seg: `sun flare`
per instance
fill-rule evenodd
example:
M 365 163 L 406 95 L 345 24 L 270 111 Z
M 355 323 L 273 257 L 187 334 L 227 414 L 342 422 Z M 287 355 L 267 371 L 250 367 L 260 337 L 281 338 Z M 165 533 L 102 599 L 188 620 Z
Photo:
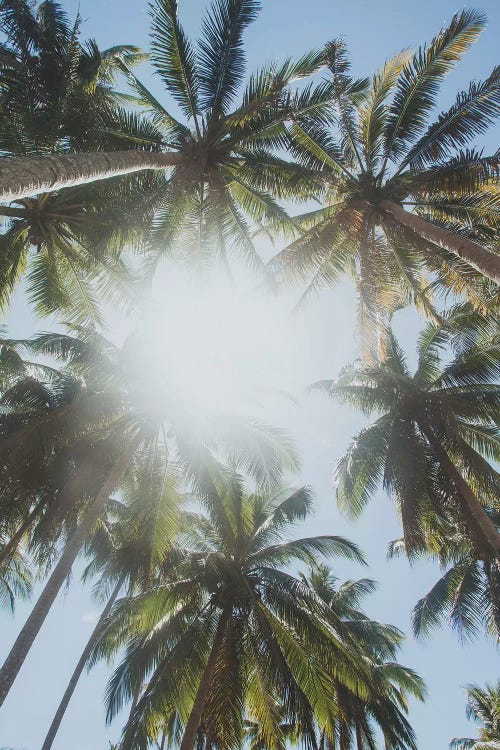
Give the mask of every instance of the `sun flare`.
M 156 281 L 151 300 L 144 312 L 144 329 L 151 344 L 151 366 L 167 381 L 180 398 L 189 400 L 193 407 L 207 412 L 214 408 L 232 412 L 244 410 L 250 403 L 254 407 L 265 403 L 267 395 L 280 384 L 290 384 L 290 358 L 293 352 L 289 309 L 282 301 L 264 292 L 258 294 L 237 290 L 228 282 L 195 279 L 182 269 L 170 267 Z

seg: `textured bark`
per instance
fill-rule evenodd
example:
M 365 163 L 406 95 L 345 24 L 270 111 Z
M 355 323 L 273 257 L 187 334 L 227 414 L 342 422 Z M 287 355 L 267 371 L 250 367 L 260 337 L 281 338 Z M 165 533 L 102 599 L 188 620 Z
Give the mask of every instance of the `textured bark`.
M 482 549 L 486 548 L 494 558 L 500 559 L 500 535 L 495 526 L 474 493 L 441 444 L 428 425 L 422 424 L 420 427 L 431 445 L 443 470 L 456 487 L 459 498 L 463 501 L 463 511 L 467 522 L 467 513 L 473 520 L 476 528 L 471 530 L 469 521 L 468 526 L 471 532 L 472 541 Z
M 34 507 L 26 519 L 10 539 L 8 543 L 3 547 L 0 553 L 0 565 L 10 558 L 16 550 L 22 538 L 31 526 L 36 517 L 39 515 L 45 504 L 45 497 L 34 506 Z
M 190 715 L 186 724 L 183 736 L 179 750 L 193 750 L 208 695 L 216 664 L 219 650 L 223 641 L 226 623 L 226 618 L 223 613 L 219 622 L 212 647 L 200 681 L 195 699 Z
M 388 200 L 382 200 L 378 205 L 379 209 L 391 215 L 396 221 L 424 239 L 454 254 L 465 261 L 483 275 L 500 286 L 500 256 L 488 250 L 478 243 L 461 235 L 451 232 L 432 223 L 413 213 L 408 212 L 398 204 Z
M 86 512 L 73 535 L 68 542 L 58 562 L 52 572 L 39 598 L 19 634 L 0 671 L 0 706 L 2 705 L 12 686 L 26 658 L 33 643 L 41 628 L 60 589 L 71 571 L 72 566 L 89 533 L 102 513 L 110 495 L 122 478 L 131 455 L 130 446 L 114 465 L 96 498 Z
M 97 640 L 103 628 L 103 626 L 122 587 L 126 578 L 126 574 L 123 574 L 114 589 L 83 651 L 71 677 L 53 719 L 43 744 L 42 750 L 50 750 L 70 701 L 75 690 L 81 675 Z
M 45 193 L 139 171 L 164 169 L 178 163 L 181 158 L 179 154 L 132 150 L 128 151 L 81 153 L 28 157 L 5 157 L 0 159 L 0 202 L 6 202 L 40 193 Z

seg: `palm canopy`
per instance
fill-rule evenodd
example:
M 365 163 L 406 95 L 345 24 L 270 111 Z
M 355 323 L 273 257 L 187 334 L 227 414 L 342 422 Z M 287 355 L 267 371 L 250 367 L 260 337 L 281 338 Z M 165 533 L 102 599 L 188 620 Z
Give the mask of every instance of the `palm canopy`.
M 303 235 L 275 257 L 271 267 L 284 274 L 291 273 L 309 281 L 306 294 L 335 283 L 343 273 L 354 277 L 359 297 L 359 326 L 371 346 L 378 330 L 386 327 L 390 313 L 399 305 L 414 302 L 429 315 L 433 313 L 432 290 L 443 288 L 467 294 L 481 309 L 496 300 L 497 286 L 480 275 L 500 284 L 500 260 L 497 255 L 499 152 L 485 156 L 480 148 L 470 145 L 495 121 L 500 112 L 500 68 L 496 67 L 484 81 L 471 84 L 468 90 L 458 94 L 455 104 L 429 123 L 442 80 L 475 41 L 486 23 L 483 14 L 476 11 L 463 10 L 425 46 L 413 53 L 405 51 L 389 60 L 364 86 L 353 86 L 344 42 L 335 40 L 327 46 L 327 64 L 335 91 L 336 115 L 330 123 L 309 113 L 291 123 L 292 152 L 298 161 L 318 171 L 324 182 L 324 207 L 296 219 L 304 227 Z
M 443 575 L 417 603 L 412 613 L 412 624 L 415 637 L 428 636 L 432 630 L 447 621 L 463 640 L 488 632 L 498 638 L 500 634 L 500 574 L 498 563 L 478 551 L 471 543 L 466 531 L 458 524 L 444 518 L 427 520 L 424 543 L 420 549 L 412 549 L 412 557 L 425 556 L 437 561 L 443 571 Z M 394 557 L 406 554 L 404 540 L 396 540 L 389 545 L 389 556 Z M 487 507 L 487 511 L 498 530 L 499 512 Z
M 2 104 L 0 120 L 0 151 L 5 155 L 30 155 L 72 151 L 97 146 L 107 131 L 115 129 L 117 125 L 112 89 L 116 74 L 123 65 L 131 66 L 145 58 L 137 47 L 124 45 L 101 51 L 94 40 L 88 40 L 84 45 L 80 40 L 81 18 L 71 23 L 62 6 L 53 0 L 45 0 L 36 7 L 26 0 L 1 0 L 0 17 L 4 39 L 0 61 L 0 96 Z
M 0 66 L 0 96 L 2 103 L 0 122 L 0 152 L 9 157 L 72 152 L 81 150 L 139 148 L 156 149 L 161 136 L 153 125 L 117 105 L 112 88 L 117 72 L 144 59 L 138 48 L 126 45 L 100 51 L 93 40 L 83 43 L 80 39 L 80 18 L 72 25 L 62 7 L 52 0 L 46 0 L 36 8 L 25 0 L 1 0 L 0 15 L 5 40 Z M 39 316 L 57 312 L 78 323 L 103 324 L 96 288 L 104 300 L 111 291 L 126 296 L 131 282 L 120 256 L 123 246 L 137 249 L 152 218 L 158 179 L 141 176 L 101 185 L 27 197 L 0 208 L 3 232 L 0 236 L 1 258 L 0 308 L 4 313 L 21 278 L 27 274 L 27 293 Z
M 331 85 L 324 83 L 295 92 L 290 91 L 291 82 L 315 72 L 323 62 L 322 52 L 306 54 L 296 62 L 288 60 L 281 65 L 269 65 L 251 75 L 238 100 L 245 76 L 244 31 L 255 19 L 260 8 L 259 0 L 214 0 L 202 23 L 201 38 L 195 47 L 179 23 L 177 0 L 156 0 L 151 4 L 152 27 L 151 63 L 183 119 L 178 118 L 149 92 L 134 75 L 126 73 L 135 95 L 124 95 L 125 100 L 141 106 L 148 111 L 153 123 L 163 134 L 163 145 L 179 157 L 167 182 L 163 207 L 159 212 L 154 229 L 154 244 L 163 253 L 184 246 L 191 254 L 195 248 L 198 258 L 210 256 L 225 260 L 227 247 L 231 246 L 253 267 L 260 268 L 262 263 L 254 248 L 252 237 L 254 227 L 282 228 L 289 220 L 276 199 L 295 197 L 307 198 L 315 193 L 319 182 L 311 169 L 280 158 L 275 151 L 287 146 L 286 120 L 306 112 L 322 112 L 331 103 Z
M 313 714 L 326 724 L 332 716 L 333 678 L 359 695 L 366 694 L 369 669 L 365 657 L 337 615 L 306 584 L 281 568 L 301 562 L 312 563 L 318 555 L 339 555 L 362 562 L 361 554 L 353 543 L 336 535 L 297 539 L 289 536 L 294 523 L 307 517 L 311 509 L 311 493 L 307 488 L 251 494 L 234 471 L 208 475 L 194 494 L 200 509 L 187 514 L 185 528 L 179 539 L 178 559 L 166 570 L 166 579 L 146 593 L 117 603 L 94 657 L 111 655 L 125 647 L 125 654 L 107 688 L 108 719 L 112 718 L 128 700 L 142 690 L 142 694 L 128 721 L 122 742 L 124 748 L 146 746 L 150 730 L 156 730 L 158 717 L 168 717 L 176 712 L 185 728 L 181 748 L 191 748 L 199 729 L 217 745 L 238 746 L 243 737 L 245 715 L 260 725 L 267 747 L 284 748 L 284 724 L 294 723 L 306 735 L 311 737 Z
M 27 477 L 41 476 L 44 482 L 55 484 L 58 491 L 51 495 L 63 520 L 69 512 L 76 515 L 76 525 L 43 590 L 0 671 L 0 701 L 5 699 L 63 583 L 92 529 L 102 515 L 111 495 L 140 465 L 145 466 L 137 492 L 147 499 L 153 518 L 164 519 L 161 510 L 170 469 L 176 467 L 187 483 L 201 484 L 209 466 L 222 459 L 247 472 L 261 486 L 273 486 L 286 469 L 296 466 L 295 452 L 285 434 L 246 418 L 220 414 L 213 410 L 201 414 L 169 383 L 168 372 L 152 364 L 151 352 L 135 337 L 122 350 L 90 330 L 79 335 L 43 334 L 23 344 L 39 355 L 52 356 L 68 364 L 61 372 L 45 367 L 45 371 L 53 376 L 48 385 L 21 388 L 11 408 L 0 414 L 2 482 L 9 519 L 15 511 L 9 501 L 13 496 L 12 488 L 23 487 Z M 33 521 L 32 512 L 24 500 L 25 517 L 21 520 L 30 527 Z M 55 398 L 61 392 L 66 398 Z
M 500 555 L 499 535 L 483 505 L 498 506 L 500 476 L 487 460 L 497 461 L 500 455 L 499 428 L 499 339 L 495 322 L 477 323 L 478 317 L 464 312 L 461 333 L 430 323 L 422 331 L 417 345 L 418 365 L 413 375 L 409 371 L 403 351 L 391 335 L 386 361 L 376 366 L 351 366 L 346 368 L 335 381 L 322 381 L 314 385 L 344 404 L 355 406 L 367 415 L 378 413 L 377 419 L 359 433 L 337 465 L 337 499 L 340 507 L 353 516 L 358 516 L 380 484 L 393 495 L 401 516 L 407 553 L 425 544 L 426 517 L 451 517 L 454 523 L 461 523 L 472 544 L 488 558 Z M 449 351 L 450 361 L 446 360 L 443 350 L 447 342 L 454 344 Z
M 500 683 L 494 685 L 488 685 L 484 688 L 474 684 L 467 686 L 467 717 L 474 720 L 480 726 L 478 739 L 468 738 L 455 738 L 450 743 L 451 750 L 497 750 L 500 745 Z
M 360 607 L 363 599 L 376 588 L 375 582 L 369 579 L 348 580 L 339 585 L 335 577 L 325 564 L 315 564 L 303 579 L 342 621 L 351 635 L 372 665 L 373 688 L 368 697 L 363 699 L 339 683 L 335 683 L 336 699 L 335 719 L 332 725 L 321 727 L 321 747 L 325 746 L 325 738 L 346 750 L 354 746 L 354 739 L 358 749 L 376 747 L 377 730 L 382 733 L 389 747 L 415 748 L 415 737 L 407 718 L 409 695 L 423 701 L 425 694 L 425 687 L 420 677 L 412 670 L 396 662 L 397 653 L 404 639 L 403 633 L 396 628 L 370 619 Z
M 186 397 L 182 398 L 168 379 L 168 365 L 160 366 L 151 353 L 152 341 L 139 335 L 130 337 L 121 348 L 90 329 L 74 327 L 73 334 L 41 334 L 30 340 L 18 342 L 5 341 L 4 348 L 9 353 L 10 365 L 5 364 L 6 389 L 2 397 L 5 409 L 0 416 L 3 441 L 1 451 L 4 469 L 6 497 L 13 498 L 13 487 L 19 486 L 19 492 L 35 491 L 56 476 L 59 482 L 68 482 L 72 471 L 82 471 L 93 488 L 118 455 L 128 451 L 132 473 L 129 479 L 131 496 L 143 496 L 146 509 L 147 483 L 152 481 L 151 496 L 158 498 L 172 467 L 183 468 L 187 477 L 215 451 L 220 457 L 240 464 L 263 484 L 279 480 L 283 471 L 297 466 L 295 452 L 286 434 L 250 419 L 236 417 L 212 410 L 203 414 L 196 413 Z M 30 352 L 31 360 L 22 360 L 21 352 Z M 51 364 L 36 364 L 42 358 Z

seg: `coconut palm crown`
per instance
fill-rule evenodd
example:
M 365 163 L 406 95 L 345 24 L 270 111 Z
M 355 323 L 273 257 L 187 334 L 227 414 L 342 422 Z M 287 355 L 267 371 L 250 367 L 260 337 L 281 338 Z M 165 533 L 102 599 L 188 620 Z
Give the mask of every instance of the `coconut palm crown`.
M 337 466 L 337 498 L 339 505 L 353 516 L 359 515 L 380 484 L 393 495 L 401 515 L 407 554 L 425 545 L 426 517 L 447 517 L 459 524 L 484 560 L 500 557 L 500 536 L 484 506 L 497 507 L 500 485 L 500 476 L 488 460 L 499 460 L 499 409 L 500 388 L 498 381 L 500 356 L 498 334 L 478 340 L 471 330 L 470 335 L 459 337 L 460 348 L 451 352 L 451 360 L 447 363 L 442 351 L 453 336 L 446 328 L 429 323 L 420 334 L 417 348 L 418 364 L 413 375 L 409 371 L 404 353 L 391 334 L 386 361 L 376 366 L 351 366 L 344 369 L 336 381 L 322 381 L 312 386 L 323 390 L 340 402 L 356 407 L 367 415 L 378 413 L 377 419 L 358 434 Z
M 185 728 L 180 748 L 190 750 L 199 730 L 222 747 L 237 746 L 243 739 L 245 714 L 259 724 L 269 747 L 284 748 L 283 724 L 294 723 L 310 736 L 313 713 L 327 724 L 333 710 L 333 677 L 357 693 L 365 694 L 369 680 L 366 659 L 340 620 L 309 587 L 282 567 L 298 562 L 312 563 L 318 555 L 338 555 L 362 562 L 361 554 L 354 544 L 339 536 L 320 536 L 298 539 L 289 536 L 293 525 L 311 512 L 311 493 L 307 488 L 251 494 L 235 472 L 225 472 L 207 477 L 195 495 L 202 508 L 186 516 L 186 527 L 179 540 L 179 558 L 166 572 L 166 579 L 144 595 L 118 602 L 96 654 L 110 656 L 125 647 L 125 654 L 107 688 L 109 719 L 140 690 L 142 695 L 131 713 L 122 742 L 123 748 L 145 747 L 151 727 L 155 727 L 157 716 L 170 717 L 176 710 Z
M 421 549 L 412 548 L 411 559 L 422 556 L 436 560 L 443 571 L 441 576 L 431 588 L 417 602 L 412 613 L 412 626 L 415 637 L 428 637 L 434 629 L 445 623 L 449 624 L 462 641 L 483 635 L 485 631 L 498 640 L 500 633 L 500 569 L 498 560 L 492 560 L 489 555 L 484 555 L 472 544 L 462 525 L 445 518 L 434 519 L 426 524 L 425 541 Z M 392 541 L 389 547 L 389 557 L 396 557 L 406 554 L 404 539 Z M 486 508 L 487 512 L 498 530 L 500 518 L 495 508 Z
M 456 14 L 449 25 L 413 54 L 407 50 L 388 60 L 364 87 L 353 87 L 345 44 L 337 39 L 326 46 L 327 64 L 335 91 L 336 115 L 332 124 L 309 113 L 290 124 L 293 156 L 324 175 L 324 207 L 298 218 L 304 229 L 303 234 L 273 259 L 272 268 L 285 276 L 291 274 L 308 281 L 306 295 L 334 282 L 345 272 L 355 279 L 359 300 L 359 327 L 371 348 L 376 344 L 377 332 L 387 327 L 388 316 L 398 305 L 414 302 L 428 314 L 433 314 L 432 287 L 467 293 L 480 308 L 496 297 L 500 280 L 500 260 L 496 238 L 499 224 L 499 152 L 486 155 L 472 143 L 492 125 L 500 113 L 500 67 L 496 67 L 484 81 L 471 83 L 468 90 L 459 92 L 453 106 L 429 122 L 441 83 L 479 35 L 485 24 L 485 15 L 476 11 L 464 10 Z M 484 285 L 480 277 L 491 280 Z
M 455 738 L 450 743 L 450 749 L 455 750 L 496 750 L 500 745 L 500 683 L 494 685 L 488 685 L 484 688 L 474 684 L 467 686 L 467 717 L 474 720 L 480 726 L 478 739 L 468 738 Z
M 154 243 L 162 253 L 184 246 L 187 252 L 199 258 L 210 256 L 225 260 L 227 247 L 231 246 L 253 267 L 260 268 L 262 264 L 252 242 L 253 228 L 264 225 L 281 229 L 289 219 L 275 199 L 294 197 L 310 198 L 319 184 L 312 170 L 278 157 L 275 149 L 287 146 L 286 120 L 306 111 L 319 112 L 330 106 L 332 86 L 328 83 L 311 84 L 293 94 L 289 88 L 292 81 L 310 75 L 323 64 L 322 51 L 307 54 L 297 61 L 286 60 L 282 65 L 271 64 L 251 75 L 240 95 L 245 74 L 244 31 L 256 19 L 260 6 L 259 0 L 215 0 L 205 15 L 198 45 L 193 44 L 180 25 L 176 0 L 156 0 L 151 5 L 152 29 L 151 61 L 156 74 L 172 99 L 173 108 L 158 101 L 134 75 L 127 73 L 127 79 L 135 94 L 124 99 L 146 109 L 155 125 L 163 134 L 163 146 L 177 160 L 169 179 L 163 207 L 157 218 Z M 177 110 L 180 117 L 173 116 L 172 109 Z

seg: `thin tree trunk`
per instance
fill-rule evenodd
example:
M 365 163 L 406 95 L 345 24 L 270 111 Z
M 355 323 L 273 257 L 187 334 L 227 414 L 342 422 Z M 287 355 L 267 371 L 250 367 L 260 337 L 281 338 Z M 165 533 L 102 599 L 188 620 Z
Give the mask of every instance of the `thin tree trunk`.
M 59 560 L 51 574 L 39 598 L 19 634 L 0 671 L 0 706 L 2 705 L 20 670 L 33 643 L 41 628 L 60 589 L 70 572 L 73 564 L 89 533 L 102 513 L 110 495 L 122 478 L 131 455 L 131 450 L 129 445 L 118 461 L 114 465 L 96 498 L 83 517 L 73 535 L 68 542 Z
M 480 537 L 480 547 L 488 549 L 494 558 L 500 558 L 500 534 L 486 512 L 473 491 L 468 484 L 428 425 L 422 424 L 421 429 L 431 445 L 442 468 L 456 487 L 458 495 L 463 503 L 462 512 L 471 516 L 476 526 L 477 532 Z M 476 536 L 473 531 L 471 535 L 474 542 Z
M 4 216 L 14 218 L 22 218 L 20 219 L 26 218 L 26 211 L 21 208 L 12 208 L 14 207 L 0 205 L 0 216 Z
M 80 153 L 27 157 L 4 157 L 0 159 L 0 203 L 30 196 L 34 194 L 52 192 L 64 188 L 79 185 L 145 170 L 161 170 L 179 163 L 181 156 L 176 153 L 163 153 L 134 150 L 127 151 Z
M 105 606 L 97 623 L 83 651 L 71 677 L 53 719 L 43 744 L 42 750 L 50 750 L 70 701 L 92 650 L 103 628 L 105 622 L 118 595 L 123 585 L 127 574 L 123 574 L 120 578 Z
M 379 209 L 391 215 L 396 221 L 409 229 L 424 239 L 431 242 L 461 258 L 487 278 L 500 285 L 500 256 L 488 250 L 478 243 L 461 235 L 449 231 L 432 223 L 413 213 L 407 211 L 395 202 L 383 199 L 378 205 Z
M 212 647 L 200 681 L 195 699 L 190 715 L 186 724 L 183 736 L 179 750 L 193 750 L 208 695 L 216 664 L 219 651 L 223 641 L 226 624 L 226 615 L 223 613 L 220 618 Z
M 39 514 L 45 504 L 45 498 L 42 498 L 34 507 L 26 519 L 10 539 L 8 543 L 4 546 L 0 552 L 0 565 L 4 563 L 16 550 L 22 538 L 30 527 L 33 521 Z

